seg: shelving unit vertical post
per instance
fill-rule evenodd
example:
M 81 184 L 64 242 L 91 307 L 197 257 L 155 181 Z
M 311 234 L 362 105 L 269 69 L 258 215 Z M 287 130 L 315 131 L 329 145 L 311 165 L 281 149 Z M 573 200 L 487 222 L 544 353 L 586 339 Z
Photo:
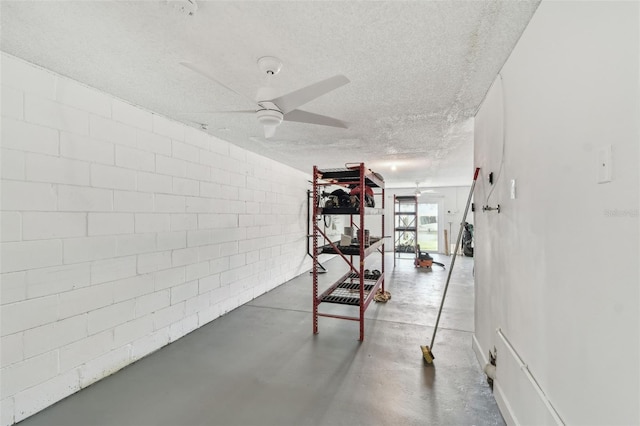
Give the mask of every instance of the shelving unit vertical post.
M 313 284 L 313 333 L 318 334 L 318 305 L 316 302 L 316 296 L 318 292 L 318 244 L 319 232 L 316 230 L 318 221 L 317 220 L 320 211 L 319 204 L 319 191 L 320 189 L 316 182 L 317 180 L 318 171 L 316 166 L 313 167 L 313 187 L 312 221 L 313 225 L 312 242 L 313 264 L 312 270 Z
M 359 322 L 360 341 L 364 340 L 364 313 L 378 290 L 384 291 L 384 181 L 381 176 L 366 168 L 363 162 L 336 169 L 320 169 L 315 165 L 313 169 L 313 229 L 312 240 L 314 261 L 312 270 L 313 282 L 313 333 L 318 334 L 318 317 L 326 317 L 350 320 Z M 331 241 L 318 224 L 321 215 L 349 215 L 351 227 L 357 228 L 357 243 L 344 246 L 338 241 Z M 319 294 L 318 273 L 318 256 L 323 253 L 338 254 L 349 267 L 349 271 Z M 330 207 L 320 206 L 321 190 L 331 186 L 340 186 L 349 189 L 353 195 L 346 204 L 335 204 Z M 323 303 L 358 306 L 358 316 L 343 314 L 320 312 L 319 307 Z M 380 219 L 382 236 L 366 238 L 365 218 L 370 215 L 377 215 Z M 379 274 L 365 273 L 366 258 L 375 252 L 380 255 L 381 270 Z M 381 208 L 366 207 L 366 193 L 381 197 Z M 355 256 L 359 259 L 356 265 L 354 261 Z M 325 244 L 320 246 L 320 237 Z

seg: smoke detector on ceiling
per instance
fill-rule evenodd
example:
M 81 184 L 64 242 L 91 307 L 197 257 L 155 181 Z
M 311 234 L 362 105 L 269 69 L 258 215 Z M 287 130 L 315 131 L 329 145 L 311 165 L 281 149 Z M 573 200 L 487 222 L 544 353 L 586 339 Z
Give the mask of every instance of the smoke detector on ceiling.
M 195 0 L 167 0 L 167 3 L 183 13 L 190 16 L 194 15 L 197 10 L 198 10 L 198 6 Z

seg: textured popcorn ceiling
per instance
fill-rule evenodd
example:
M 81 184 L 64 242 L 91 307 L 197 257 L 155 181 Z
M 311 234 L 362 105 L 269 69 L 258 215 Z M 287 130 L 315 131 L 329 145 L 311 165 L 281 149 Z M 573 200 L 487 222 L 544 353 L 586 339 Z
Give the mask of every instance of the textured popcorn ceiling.
M 226 2 L 198 0 L 198 11 L 191 17 L 179 12 L 170 1 L 95 1 L 1 2 L 1 50 L 110 93 L 132 103 L 191 125 L 209 124 L 208 133 L 310 173 L 313 164 L 323 167 L 340 167 L 346 162 L 364 162 L 384 176 L 389 187 L 414 186 L 417 180 L 421 186 L 469 185 L 472 177 L 473 114 L 538 5 L 538 1 L 417 1 L 413 2 L 297 1 Z M 271 83 L 283 94 L 339 73 L 347 76 L 352 82 L 300 108 L 350 122 L 349 130 L 283 121 L 273 139 L 266 140 L 254 115 L 192 113 L 252 108 L 242 97 L 178 64 L 185 60 L 204 66 L 222 82 L 252 99 L 265 80 L 255 64 L 259 56 L 278 56 L 285 65 Z

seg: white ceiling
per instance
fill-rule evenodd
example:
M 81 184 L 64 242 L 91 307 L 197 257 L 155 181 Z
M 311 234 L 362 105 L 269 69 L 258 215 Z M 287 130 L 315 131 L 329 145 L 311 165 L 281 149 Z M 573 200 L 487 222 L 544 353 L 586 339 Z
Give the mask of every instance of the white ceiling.
M 209 134 L 310 173 L 312 166 L 340 167 L 347 162 L 363 162 L 383 175 L 390 187 L 469 185 L 472 175 L 473 137 L 473 115 L 540 1 L 335 1 L 197 1 L 198 10 L 191 17 L 179 11 L 180 1 L 1 1 L 1 50 L 112 94 L 134 104 L 194 126 L 207 122 Z M 185 60 L 204 67 L 221 82 L 252 99 L 265 81 L 256 64 L 258 57 L 277 56 L 284 64 L 282 71 L 271 80 L 281 95 L 340 73 L 348 77 L 352 82 L 303 106 L 305 110 L 350 122 L 349 130 L 283 121 L 273 138 L 266 139 L 254 115 L 192 113 L 247 109 L 251 107 L 243 97 L 178 64 Z

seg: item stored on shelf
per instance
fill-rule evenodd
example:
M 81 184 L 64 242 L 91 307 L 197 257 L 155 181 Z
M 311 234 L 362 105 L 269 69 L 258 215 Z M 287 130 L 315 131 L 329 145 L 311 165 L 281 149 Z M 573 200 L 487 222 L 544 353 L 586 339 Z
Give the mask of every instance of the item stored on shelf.
M 353 239 L 351 236 L 342 234 L 344 235 L 341 236 L 340 245 L 340 246 L 344 247 L 351 246 L 352 241 Z
M 375 207 L 375 202 L 373 189 L 367 186 L 365 189 L 365 203 L 366 207 Z M 352 204 L 356 202 L 359 203 L 359 199 L 361 195 L 361 190 L 359 186 L 353 186 L 349 194 L 353 197 L 357 197 L 355 202 L 352 197 Z
M 351 207 L 352 204 L 350 195 L 346 191 L 342 189 L 338 189 L 328 194 L 324 193 L 323 195 L 327 198 L 325 202 L 325 208 Z

